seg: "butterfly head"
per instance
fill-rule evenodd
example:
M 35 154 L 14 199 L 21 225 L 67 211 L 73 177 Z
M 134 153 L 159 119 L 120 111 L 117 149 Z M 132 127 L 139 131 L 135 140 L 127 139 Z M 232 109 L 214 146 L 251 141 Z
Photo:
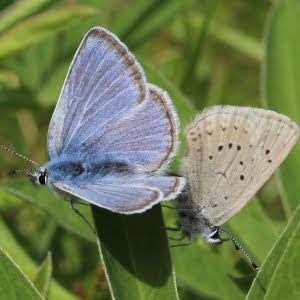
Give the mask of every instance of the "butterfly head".
M 48 178 L 47 170 L 45 168 L 41 167 L 42 168 L 38 168 L 35 172 L 29 173 L 27 174 L 32 183 L 36 185 L 43 185 L 47 184 Z

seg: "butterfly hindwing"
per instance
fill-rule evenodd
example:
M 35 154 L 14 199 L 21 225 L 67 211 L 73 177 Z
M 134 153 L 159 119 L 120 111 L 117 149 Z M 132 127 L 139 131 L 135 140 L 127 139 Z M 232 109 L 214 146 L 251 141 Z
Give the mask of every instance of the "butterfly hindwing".
M 177 141 L 178 123 L 176 113 L 168 94 L 156 86 L 148 84 L 149 94 L 148 98 L 145 102 L 133 115 L 120 121 L 115 127 L 108 131 L 91 146 L 91 152 L 97 156 L 97 149 L 101 149 L 101 154 L 113 160 L 120 159 L 138 166 L 139 171 L 148 172 L 156 171 L 162 169 L 169 162 L 171 157 L 174 155 L 177 148 Z
M 182 188 L 185 182 L 182 178 L 170 176 L 158 176 L 152 177 L 129 175 L 124 177 L 120 177 L 118 180 L 113 176 L 108 175 L 100 181 L 95 178 L 92 179 L 88 178 L 82 179 L 80 183 L 64 182 L 54 182 L 53 185 L 58 189 L 85 200 L 93 204 L 119 213 L 128 214 L 142 212 L 146 210 L 164 199 L 166 200 L 175 198 Z

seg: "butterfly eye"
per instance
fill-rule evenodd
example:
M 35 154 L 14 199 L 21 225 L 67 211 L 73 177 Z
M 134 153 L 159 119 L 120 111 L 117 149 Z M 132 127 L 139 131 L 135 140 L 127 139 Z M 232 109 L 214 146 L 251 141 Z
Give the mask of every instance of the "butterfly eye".
M 47 174 L 44 172 L 40 174 L 38 178 L 39 183 L 42 185 L 46 184 L 47 182 Z

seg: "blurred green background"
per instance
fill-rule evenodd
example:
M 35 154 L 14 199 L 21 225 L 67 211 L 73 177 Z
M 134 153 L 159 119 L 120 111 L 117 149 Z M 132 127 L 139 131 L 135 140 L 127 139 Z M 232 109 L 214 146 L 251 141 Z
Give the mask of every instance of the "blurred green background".
M 182 128 L 195 117 L 197 112 L 210 105 L 225 104 L 271 108 L 290 117 L 297 122 L 300 118 L 300 0 L 241 0 L 237 1 L 205 0 L 148 0 L 64 1 L 36 0 L 10 1 L 1 0 L 0 8 L 0 143 L 8 146 L 42 164 L 47 160 L 46 137 L 49 123 L 70 62 L 84 34 L 93 26 L 103 26 L 117 35 L 136 56 L 145 69 L 148 81 L 163 87 L 171 96 L 179 115 Z M 3 251 L 0 261 L 0 299 L 9 299 L 8 294 L 16 289 L 16 299 L 34 299 L 41 296 L 51 299 L 111 299 L 108 283 L 101 263 L 95 237 L 61 199 L 55 198 L 50 191 L 33 187 L 24 176 L 11 177 L 7 175 L 9 170 L 30 167 L 26 161 L 1 150 L 0 167 L 0 247 Z M 262 270 L 253 283 L 255 274 L 241 253 L 235 251 L 230 242 L 220 247 L 204 245 L 200 239 L 188 248 L 171 249 L 180 299 L 244 299 L 248 293 L 247 299 L 300 299 L 300 270 L 298 241 L 300 236 L 299 192 L 300 149 L 298 145 L 283 165 L 259 193 L 257 199 L 252 201 L 224 227 L 233 234 L 260 265 L 265 261 Z M 176 289 L 169 284 L 160 288 L 169 292 L 169 296 L 137 294 L 131 289 L 132 297 L 112 283 L 112 289 L 119 289 L 117 299 L 176 299 Z M 24 276 L 17 279 L 12 261 L 18 264 L 39 291 L 33 290 Z M 175 223 L 173 210 L 164 210 L 165 222 L 169 226 Z M 184 148 L 184 140 L 172 167 L 176 172 Z M 9 278 L 14 278 L 17 284 L 8 289 Z M 86 215 L 90 216 L 88 207 L 79 207 Z

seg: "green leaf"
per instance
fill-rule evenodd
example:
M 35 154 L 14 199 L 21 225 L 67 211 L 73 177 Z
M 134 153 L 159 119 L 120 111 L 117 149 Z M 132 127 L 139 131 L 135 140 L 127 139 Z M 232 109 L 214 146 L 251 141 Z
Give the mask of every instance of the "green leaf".
M 300 37 L 300 28 L 299 24 L 300 14 L 300 8 L 299 1 L 295 0 L 280 0 L 274 9 L 270 18 L 266 33 L 266 38 L 264 64 L 264 71 L 262 81 L 263 95 L 266 100 L 270 108 L 287 115 L 295 121 L 300 123 L 300 107 L 299 103 L 300 95 Z M 298 144 L 283 164 L 280 170 L 282 175 L 283 187 L 286 193 L 283 204 L 288 216 L 297 207 L 298 197 L 300 191 L 299 187 L 292 178 L 297 178 L 300 167 L 300 144 Z
M 100 254 L 105 268 L 108 282 L 110 287 L 111 295 L 114 299 L 178 299 L 173 269 L 160 206 L 158 205 L 141 214 L 129 215 L 123 215 L 115 213 L 93 206 L 92 211 L 97 230 Z
M 38 11 L 47 4 L 51 2 L 50 0 L 34 0 L 36 1 L 28 0 L 22 0 L 20 1 L 16 1 L 15 3 L 11 5 L 5 10 L 0 14 L 1 21 L 0 24 L 0 32 L 2 32 L 8 28 L 15 24 L 19 21 L 29 16 Z
M 15 180 L 8 186 L 4 185 L 0 186 L 4 193 L 4 191 L 10 195 L 16 196 L 26 201 L 31 203 L 40 208 L 48 213 L 57 220 L 58 223 L 68 230 L 77 234 L 91 241 L 95 241 L 95 237 L 93 233 L 83 221 L 71 210 L 69 201 L 64 201 L 63 198 L 56 198 L 53 193 L 46 187 L 36 187 L 32 186 L 29 182 L 25 182 L 20 180 Z M 80 205 L 80 210 L 83 215 L 91 222 L 91 218 L 90 211 L 89 207 L 84 205 Z
M 37 271 L 35 278 L 33 282 L 35 286 L 44 298 L 47 300 L 50 287 L 51 280 L 52 274 L 52 256 L 50 252 L 49 252 L 46 258 L 40 266 L 38 270 Z
M 8 254 L 20 267 L 25 274 L 31 279 L 36 275 L 37 267 L 30 257 L 26 253 L 20 246 L 17 242 L 15 238 L 12 234 L 10 230 L 3 221 L 0 217 L 0 230 L 1 234 L 0 243 L 0 248 Z M 58 282 L 53 281 L 51 285 L 49 296 L 49 300 L 54 300 L 58 299 L 63 300 L 76 300 L 78 297 L 73 296 L 57 283 Z M 1 198 L 6 196 L 0 189 L 0 194 Z M 0 300 L 2 294 L 0 292 Z M 23 299 L 22 297 L 16 299 Z M 0 268 L 4 271 L 5 269 Z M 4 299 L 9 299 L 8 297 Z
M 0 35 L 0 58 L 20 52 L 25 48 L 38 43 L 52 35 L 63 30 L 71 25 L 72 23 L 81 21 L 84 18 L 88 18 L 96 13 L 95 9 L 83 6 L 73 6 L 47 12 L 28 19 L 25 21 L 20 23 L 4 34 Z
M 300 284 L 300 270 L 298 262 L 300 259 L 300 205 L 299 205 L 290 221 L 272 249 L 253 283 L 246 300 L 263 299 L 291 299 L 291 300 L 300 298 L 300 292 L 299 288 Z
M 25 299 L 23 300 L 30 299 L 28 300 L 42 299 L 41 295 L 38 292 L 33 285 L 21 270 L 7 254 L 0 247 L 0 299 Z

